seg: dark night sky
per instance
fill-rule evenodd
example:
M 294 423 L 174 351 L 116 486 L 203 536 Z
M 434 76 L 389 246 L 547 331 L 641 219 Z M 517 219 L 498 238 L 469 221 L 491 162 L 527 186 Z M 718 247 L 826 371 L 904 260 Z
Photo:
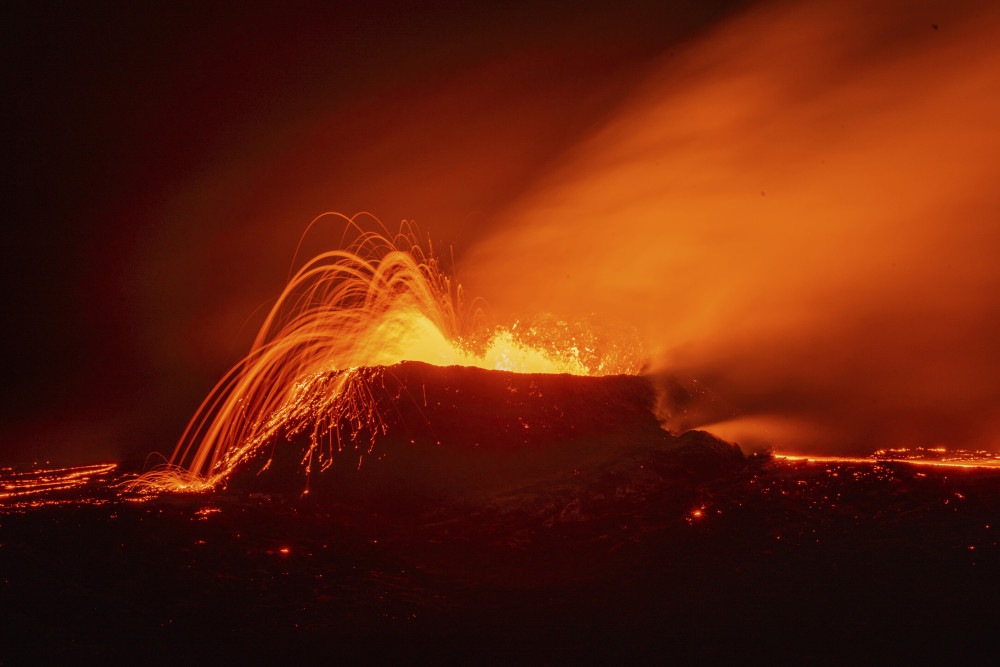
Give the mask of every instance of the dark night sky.
M 298 236 L 313 217 L 325 211 L 373 211 L 389 226 L 409 217 L 457 253 L 481 235 L 481 224 L 532 181 L 556 154 L 610 113 L 656 57 L 715 22 L 741 2 L 526 3 L 522 6 L 466 3 L 9 3 L 3 8 L 6 105 L 3 129 L 5 159 L 4 376 L 0 462 L 13 463 L 36 457 L 75 462 L 169 450 L 198 403 L 221 373 L 241 356 L 252 334 L 254 310 L 281 289 Z

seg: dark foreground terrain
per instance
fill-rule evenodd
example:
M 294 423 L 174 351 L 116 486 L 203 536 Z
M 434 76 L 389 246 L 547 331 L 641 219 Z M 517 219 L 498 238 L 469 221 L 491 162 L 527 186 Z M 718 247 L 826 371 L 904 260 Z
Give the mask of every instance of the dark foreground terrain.
M 893 463 L 820 464 L 751 458 L 742 468 L 707 478 L 670 453 L 650 450 L 629 452 L 600 467 L 483 499 L 387 512 L 275 495 L 159 496 L 142 500 L 121 495 L 99 476 L 82 487 L 0 500 L 0 660 L 3 664 L 91 662 L 172 663 L 313 661 L 587 663 L 746 661 L 812 664 L 927 662 L 989 656 L 995 643 L 1000 570 L 1000 472 Z

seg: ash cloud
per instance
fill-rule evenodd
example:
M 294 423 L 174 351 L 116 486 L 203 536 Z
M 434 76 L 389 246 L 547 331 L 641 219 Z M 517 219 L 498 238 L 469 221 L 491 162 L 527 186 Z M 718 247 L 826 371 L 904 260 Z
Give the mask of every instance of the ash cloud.
M 597 315 L 638 328 L 653 351 L 654 371 L 666 387 L 697 382 L 711 399 L 673 415 L 674 425 L 703 427 L 751 446 L 815 452 L 864 453 L 883 446 L 943 445 L 998 448 L 1000 294 L 1000 194 L 995 187 L 997 156 L 1000 152 L 1000 54 L 992 44 L 1000 26 L 1000 11 L 985 3 L 903 2 L 883 3 L 803 2 L 760 5 L 726 22 L 701 39 L 664 55 L 659 72 L 646 81 L 605 125 L 563 154 L 556 169 L 494 218 L 492 232 L 461 259 L 462 280 L 501 311 L 559 310 L 569 316 Z

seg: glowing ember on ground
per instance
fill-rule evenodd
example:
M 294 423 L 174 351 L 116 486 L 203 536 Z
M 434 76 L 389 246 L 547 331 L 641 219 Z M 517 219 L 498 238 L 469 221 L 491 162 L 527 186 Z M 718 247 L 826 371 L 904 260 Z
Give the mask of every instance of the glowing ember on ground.
M 375 513 L 351 505 L 285 501 L 265 495 L 155 496 L 144 502 L 89 502 L 103 487 L 91 485 L 61 492 L 76 502 L 39 502 L 27 510 L 12 502 L 0 503 L 0 591 L 15 604 L 4 619 L 12 640 L 0 646 L 0 658 L 15 664 L 26 658 L 121 658 L 126 662 L 137 643 L 162 659 L 190 659 L 190 651 L 207 647 L 244 661 L 320 656 L 334 642 L 343 655 L 393 663 L 453 645 L 456 632 L 467 639 L 456 654 L 475 656 L 523 636 L 526 646 L 549 651 L 574 647 L 581 662 L 612 645 L 616 655 L 633 650 L 637 662 L 710 646 L 713 656 L 759 662 L 790 654 L 809 662 L 848 662 L 855 656 L 927 657 L 911 633 L 921 627 L 980 650 L 989 643 L 993 601 L 1000 590 L 1000 550 L 995 532 L 1000 483 L 998 470 L 918 469 L 901 462 L 827 463 L 754 457 L 746 467 L 706 478 L 664 448 L 622 452 L 604 466 L 477 501 L 442 504 L 404 517 Z

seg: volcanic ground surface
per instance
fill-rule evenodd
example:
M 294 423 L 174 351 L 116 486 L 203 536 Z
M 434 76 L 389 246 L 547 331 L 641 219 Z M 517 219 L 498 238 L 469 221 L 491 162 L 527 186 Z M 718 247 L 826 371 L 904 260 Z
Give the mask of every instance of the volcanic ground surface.
M 566 396 L 524 408 L 503 374 L 488 378 L 468 399 L 455 397 L 454 373 L 441 371 L 446 381 L 416 404 L 432 426 L 449 410 L 480 405 L 476 420 L 454 424 L 454 433 L 498 438 L 477 457 L 503 469 L 487 492 L 468 493 L 452 471 L 397 494 L 395 502 L 418 498 L 406 506 L 358 501 L 356 494 L 249 491 L 237 484 L 212 494 L 132 496 L 113 486 L 116 473 L 102 466 L 73 471 L 3 470 L 0 480 L 10 493 L 0 506 L 0 593 L 3 599 L 0 662 L 286 662 L 293 659 L 428 662 L 626 662 L 635 659 L 841 664 L 973 656 L 993 643 L 995 601 L 1000 590 L 1000 470 L 926 467 L 902 462 L 812 463 L 743 456 L 710 435 L 694 432 L 675 438 L 649 429 L 648 404 L 627 401 L 625 424 L 607 422 L 613 396 L 649 397 L 642 384 L 626 380 L 554 380 L 550 388 L 525 375 L 545 397 L 580 390 L 579 403 L 552 426 L 563 431 L 533 440 L 516 417 L 545 420 L 551 404 L 574 405 Z M 604 439 L 609 446 L 573 457 L 572 448 Z M 443 462 L 451 446 L 432 441 L 413 451 L 439 452 Z M 524 463 L 525 451 L 537 454 L 545 464 Z M 592 424 L 576 442 L 565 433 Z M 380 489 L 396 478 L 372 478 Z M 444 488 L 448 493 L 431 498 L 426 490 Z M 405 417 L 410 437 L 420 431 Z M 483 388 L 496 380 L 496 396 Z M 412 367 L 426 381 L 427 369 Z
M 302 463 L 310 444 L 311 427 L 278 436 L 240 466 L 228 485 L 231 491 L 297 494 L 308 487 L 311 494 L 396 512 L 419 504 L 488 497 L 535 483 L 551 482 L 644 450 L 669 451 L 676 462 L 692 468 L 691 473 L 709 478 L 740 467 L 744 459 L 738 447 L 704 434 L 692 433 L 678 439 L 662 429 L 653 413 L 654 393 L 647 377 L 626 375 L 591 377 L 557 374 L 526 374 L 456 366 L 442 367 L 416 362 L 405 362 L 392 366 L 359 369 L 354 391 L 366 397 L 365 410 L 377 415 L 377 428 L 369 416 L 358 429 L 355 416 L 344 417 L 323 439 L 321 446 L 332 450 L 332 465 L 321 473 L 315 459 L 308 477 Z

